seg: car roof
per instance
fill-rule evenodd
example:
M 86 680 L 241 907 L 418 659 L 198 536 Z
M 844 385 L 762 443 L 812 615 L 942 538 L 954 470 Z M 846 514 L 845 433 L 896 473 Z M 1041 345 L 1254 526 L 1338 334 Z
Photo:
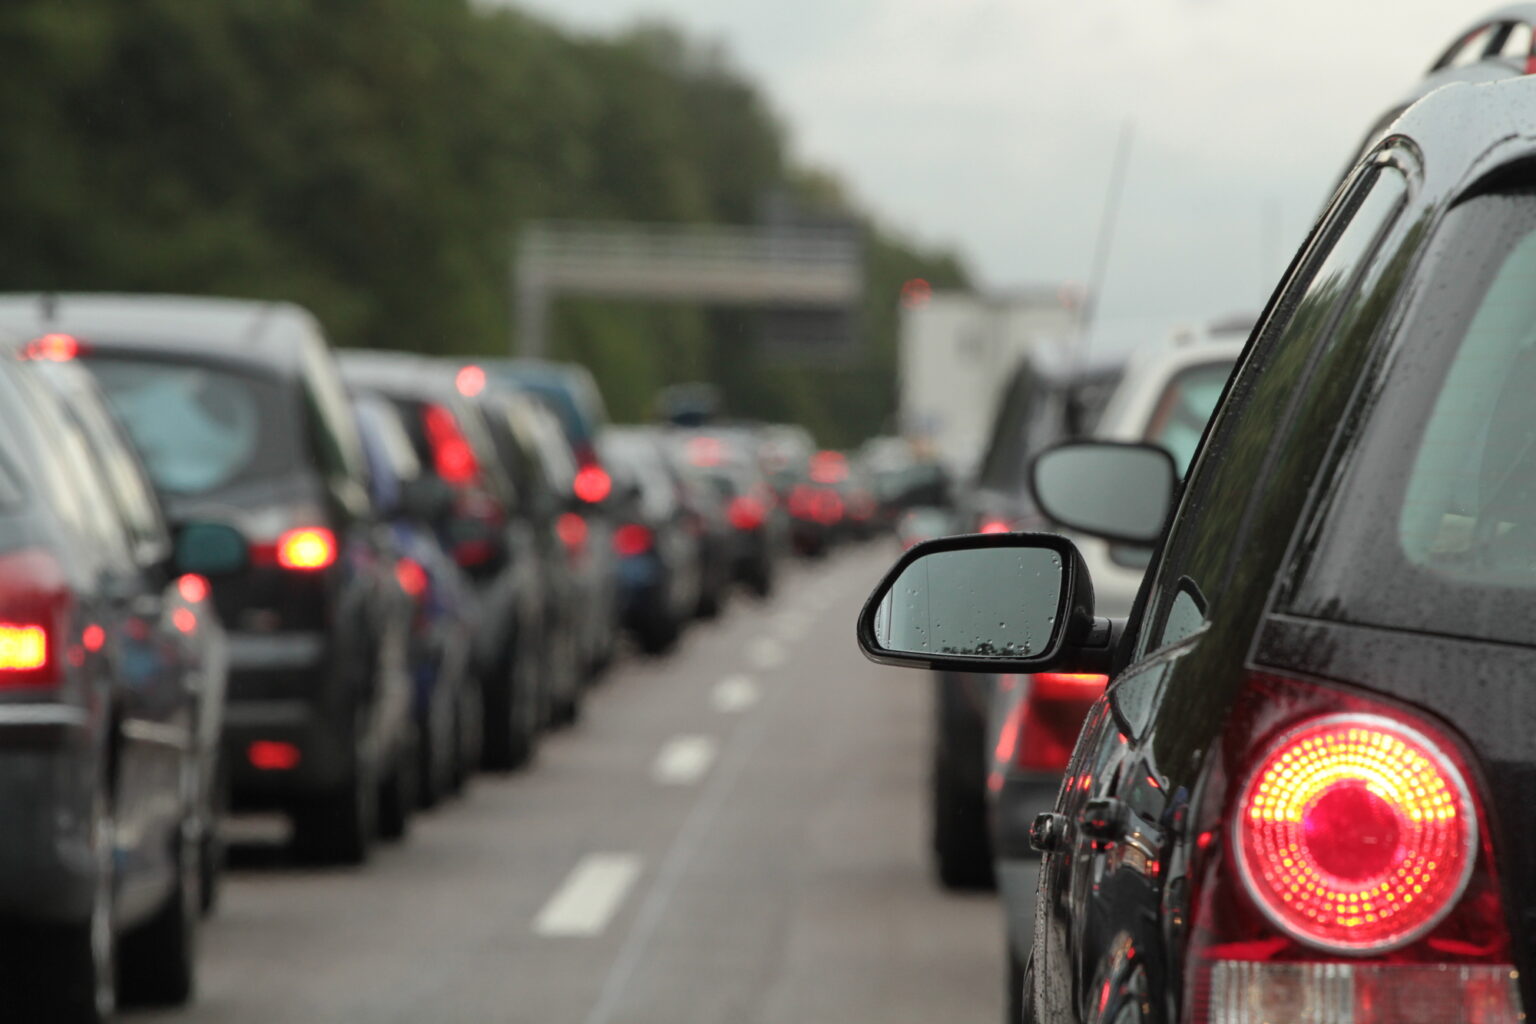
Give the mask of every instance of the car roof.
M 451 394 L 459 396 L 454 381 L 455 367 L 444 361 L 414 353 L 382 350 L 341 349 L 335 352 L 343 381 L 349 386 L 384 391 L 395 394 L 421 397 Z
M 37 293 L 0 295 L 0 327 L 30 337 L 56 332 L 76 336 L 89 346 L 246 363 L 270 367 L 297 368 L 308 345 L 322 337 L 318 323 L 304 308 L 284 302 L 170 295 L 90 293 Z

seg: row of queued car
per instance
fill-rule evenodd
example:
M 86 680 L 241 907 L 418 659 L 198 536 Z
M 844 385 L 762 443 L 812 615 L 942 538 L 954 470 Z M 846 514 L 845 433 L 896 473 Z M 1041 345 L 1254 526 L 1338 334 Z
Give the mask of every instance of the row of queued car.
M 798 428 L 608 428 L 601 396 L 584 368 L 522 360 L 458 361 L 387 352 L 332 351 L 317 320 L 293 304 L 200 298 L 52 294 L 0 297 L 0 801 L 14 830 L 0 848 L 0 1019 L 58 1024 L 100 1024 L 122 1003 L 179 1005 L 194 993 L 198 920 L 216 906 L 223 862 L 220 821 L 227 812 L 276 811 L 291 820 L 293 854 L 312 864 L 361 864 L 379 840 L 404 837 L 415 812 L 457 794 L 475 771 L 516 769 L 532 761 L 543 732 L 578 720 L 587 688 L 617 656 L 626 630 L 646 652 L 668 650 L 693 618 L 717 614 L 737 584 L 766 597 L 790 542 L 794 487 L 813 486 L 815 448 Z M 867 499 L 842 476 L 829 486 L 848 505 Z M 821 547 L 842 521 L 813 516 Z
M 1536 761 L 1536 707 L 1528 676 L 1536 645 L 1528 606 L 1536 589 L 1536 402 L 1536 114 L 1532 35 L 1536 6 L 1516 5 L 1478 20 L 1434 64 L 1424 86 L 1374 128 L 1252 329 L 1137 356 L 1096 421 L 1010 434 L 1016 515 L 959 524 L 979 532 L 913 543 L 876 589 L 858 622 L 858 642 L 874 660 L 938 671 L 941 727 L 935 754 L 935 848 L 941 878 L 959 886 L 999 882 L 1007 924 L 1010 1022 L 1519 1022 L 1536 997 L 1536 948 L 1529 929 L 1535 847 L 1527 803 Z M 1053 422 L 1081 380 L 1068 374 L 1054 400 L 1031 404 Z

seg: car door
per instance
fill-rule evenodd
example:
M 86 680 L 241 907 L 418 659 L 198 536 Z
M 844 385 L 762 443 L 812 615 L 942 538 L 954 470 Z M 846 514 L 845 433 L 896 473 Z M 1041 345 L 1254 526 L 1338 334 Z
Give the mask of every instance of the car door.
M 1168 879 L 1159 877 L 1170 826 L 1184 815 L 1208 746 L 1220 732 L 1259 615 L 1290 536 L 1254 510 L 1299 506 L 1306 493 L 1266 494 L 1265 482 L 1277 476 L 1275 439 L 1294 415 L 1304 384 L 1326 361 L 1342 317 L 1358 313 L 1357 281 L 1403 204 L 1411 171 L 1394 164 L 1376 164 L 1354 175 L 1293 268 L 1259 325 L 1205 435 L 1176 514 L 1148 576 L 1124 641 L 1129 665 L 1113 679 L 1077 746 L 1058 808 L 1059 848 L 1045 856 L 1036 919 L 1036 1005 L 1047 1020 L 1108 1020 L 1148 1002 L 1138 992 L 1162 993 L 1164 981 L 1152 972 L 1158 957 L 1137 959 L 1138 950 L 1159 937 L 1138 931 L 1142 922 L 1158 921 Z M 1331 383 L 1340 401 L 1347 396 L 1353 377 L 1343 372 Z M 1319 461 L 1328 438 L 1321 435 L 1311 448 Z M 1375 269 L 1380 287 L 1396 287 Z

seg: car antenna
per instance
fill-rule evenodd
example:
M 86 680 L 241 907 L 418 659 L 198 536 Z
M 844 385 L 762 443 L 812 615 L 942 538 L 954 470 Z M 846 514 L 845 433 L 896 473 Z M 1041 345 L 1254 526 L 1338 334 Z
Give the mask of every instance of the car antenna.
M 1090 273 L 1078 320 L 1074 359 L 1079 374 L 1086 369 L 1090 333 L 1105 279 L 1108 261 L 1114 244 L 1126 174 L 1135 131 L 1135 120 L 1128 118 L 1122 127 L 1112 166 L 1108 190 L 1092 259 Z

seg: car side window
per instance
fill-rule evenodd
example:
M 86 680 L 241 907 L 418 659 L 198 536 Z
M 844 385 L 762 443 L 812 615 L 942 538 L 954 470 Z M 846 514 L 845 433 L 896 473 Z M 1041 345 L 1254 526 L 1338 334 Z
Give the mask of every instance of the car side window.
M 1405 177 L 1395 167 L 1373 167 L 1361 174 L 1344 192 L 1240 362 L 1193 465 L 1161 559 L 1157 565 L 1135 650 L 1138 657 L 1185 639 L 1199 630 L 1220 601 L 1230 579 L 1231 556 L 1249 542 L 1247 511 L 1261 489 L 1272 454 L 1273 439 L 1286 421 L 1308 368 L 1349 298 L 1357 273 L 1400 208 L 1407 189 Z

